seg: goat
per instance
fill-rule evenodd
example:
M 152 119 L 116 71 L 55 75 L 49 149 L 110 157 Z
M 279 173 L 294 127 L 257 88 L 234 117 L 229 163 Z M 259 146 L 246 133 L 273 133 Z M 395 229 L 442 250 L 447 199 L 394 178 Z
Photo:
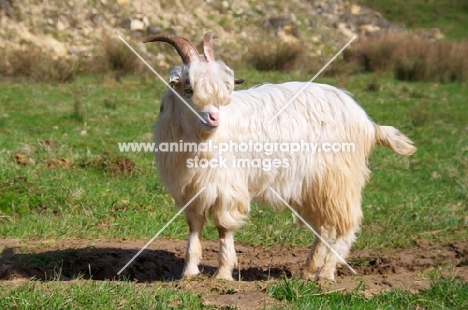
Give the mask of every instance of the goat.
M 172 35 L 156 35 L 148 38 L 144 43 L 159 41 L 171 44 L 182 58 L 183 64 L 174 68 L 170 74 L 169 83 L 172 88 L 164 95 L 154 131 L 154 140 L 157 146 L 163 143 L 207 143 L 219 144 L 228 141 L 246 142 L 251 141 L 270 142 L 313 141 L 319 143 L 342 142 L 355 143 L 355 152 L 274 152 L 270 155 L 260 151 L 243 153 L 239 150 L 231 150 L 221 154 L 220 150 L 191 150 L 183 152 L 155 152 L 156 165 L 161 178 L 179 208 L 187 204 L 201 189 L 206 187 L 184 210 L 189 229 L 188 243 L 182 277 L 197 276 L 202 255 L 200 236 L 207 216 L 212 216 L 219 234 L 219 266 L 215 274 L 215 278 L 232 280 L 232 271 L 238 264 L 235 250 L 233 233 L 248 217 L 252 199 L 279 209 L 286 207 L 269 186 L 296 208 L 299 213 L 340 256 L 346 257 L 362 220 L 361 193 L 370 174 L 366 163 L 374 145 L 379 144 L 385 146 L 402 155 L 412 155 L 416 150 L 412 141 L 393 127 L 378 125 L 371 121 L 364 111 L 347 93 L 332 86 L 312 83 L 300 92 L 307 84 L 303 82 L 290 82 L 282 84 L 268 84 L 246 90 L 234 91 L 234 85 L 240 82 L 234 78 L 234 72 L 224 62 L 215 60 L 212 43 L 213 33 L 207 32 L 203 40 L 204 56 L 200 56 L 195 46 L 188 40 Z M 317 237 L 301 271 L 303 279 L 317 278 L 334 279 L 337 258 L 321 239 Z M 276 165 L 270 169 L 256 168 L 247 169 L 231 166 L 197 166 L 188 164 L 193 158 L 222 161 L 222 156 L 232 159 L 242 155 L 254 159 L 287 161 L 288 165 Z M 275 118 L 276 113 L 299 92 L 297 98 Z M 193 113 L 174 92 L 178 93 L 200 117 Z

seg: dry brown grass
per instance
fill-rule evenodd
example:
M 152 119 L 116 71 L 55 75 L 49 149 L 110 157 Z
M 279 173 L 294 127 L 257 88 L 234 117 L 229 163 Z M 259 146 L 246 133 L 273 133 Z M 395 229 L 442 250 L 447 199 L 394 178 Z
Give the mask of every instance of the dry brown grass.
M 121 72 L 121 74 L 132 73 L 137 72 L 141 70 L 143 66 L 141 60 L 122 42 L 113 38 L 103 38 L 102 44 L 98 53 L 101 57 L 102 63 L 101 61 L 102 67 L 98 70 L 105 71 L 109 70 L 114 71 Z M 140 54 L 142 52 L 136 51 Z
M 40 82 L 68 82 L 73 80 L 78 66 L 77 62 L 60 59 L 54 59 L 46 53 L 44 53 L 38 48 L 31 48 L 23 51 L 6 51 L 2 58 L 0 58 L 0 75 L 7 76 L 21 76 L 26 77 L 33 81 Z
M 468 79 L 468 60 L 465 55 L 468 55 L 468 42 L 430 42 L 411 34 L 393 33 L 361 39 L 355 46 L 346 53 L 346 59 L 359 63 L 365 71 L 379 71 L 394 70 L 395 76 L 398 80 L 415 81 L 423 81 L 446 82 L 464 81 Z
M 302 45 L 298 43 L 289 43 L 277 41 L 267 41 L 263 42 L 257 42 L 249 44 L 249 50 L 248 55 L 245 60 L 257 70 L 264 71 L 276 70 L 281 71 L 286 71 L 294 69 L 304 54 L 304 50 Z
M 400 80 L 415 81 L 453 82 L 460 81 L 464 81 L 468 79 L 468 60 L 466 57 L 468 54 L 468 42 L 462 43 L 428 42 L 418 39 L 411 43 L 403 44 L 398 51 L 394 66 L 395 77 Z
M 390 68 L 393 64 L 395 60 L 398 46 L 404 38 L 401 34 L 397 34 L 389 33 L 390 34 L 361 39 L 350 48 L 344 51 L 344 58 L 358 63 L 367 71 L 384 71 Z
M 35 46 L 29 46 L 23 50 L 6 50 L 0 57 L 0 76 L 15 77 L 25 77 L 30 80 L 36 82 L 57 82 L 62 83 L 72 81 L 75 76 L 80 73 L 95 74 L 103 74 L 112 72 L 117 79 L 126 74 L 130 73 L 141 72 L 143 67 L 141 62 L 126 45 L 119 40 L 111 39 L 104 39 L 99 47 L 95 49 L 95 57 L 82 57 L 76 60 L 54 57 Z

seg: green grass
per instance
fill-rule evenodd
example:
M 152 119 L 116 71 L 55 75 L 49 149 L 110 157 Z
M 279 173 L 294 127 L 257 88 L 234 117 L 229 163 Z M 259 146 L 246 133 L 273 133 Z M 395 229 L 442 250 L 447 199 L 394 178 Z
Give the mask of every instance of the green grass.
M 413 294 L 399 290 L 394 290 L 367 298 L 358 293 L 364 288 L 358 285 L 353 293 L 329 292 L 324 292 L 316 283 L 310 282 L 303 282 L 293 279 L 285 279 L 282 283 L 269 287 L 269 292 L 275 299 L 287 301 L 291 304 L 291 309 L 357 309 L 465 309 L 468 305 L 468 301 L 461 296 L 468 296 L 468 286 L 465 282 L 459 281 L 440 280 L 432 285 L 429 289 Z
M 448 39 L 457 40 L 468 39 L 468 29 L 466 26 L 468 22 L 468 2 L 464 1 L 442 0 L 419 0 L 405 1 L 399 0 L 395 1 L 389 0 L 360 0 L 356 1 L 361 5 L 369 7 L 378 11 L 387 19 L 395 23 L 402 24 L 411 29 L 420 28 L 440 28 Z
M 63 285 L 52 282 L 45 283 L 35 282 L 27 282 L 15 287 L 0 287 L 0 309 L 53 309 L 172 309 L 176 308 L 195 309 L 202 309 L 201 297 L 195 294 L 180 292 L 175 293 L 171 290 L 165 289 L 156 285 L 144 285 L 125 282 L 113 282 L 105 281 L 101 282 L 83 281 L 79 281 Z
M 65 284 L 54 282 L 43 283 L 30 281 L 19 285 L 0 287 L 0 309 L 9 309 L 169 309 L 180 308 L 187 309 L 216 308 L 203 305 L 202 295 L 188 292 L 176 291 L 162 287 L 157 284 L 137 284 L 129 282 L 89 281 L 75 281 Z M 395 290 L 370 297 L 363 296 L 360 292 L 364 287 L 358 284 L 354 291 L 349 293 L 335 292 L 325 292 L 314 282 L 304 282 L 293 278 L 280 280 L 268 287 L 267 292 L 270 296 L 283 303 L 283 307 L 277 304 L 276 309 L 284 309 L 285 305 L 289 309 L 425 309 L 465 309 L 468 305 L 467 299 L 462 296 L 468 296 L 468 286 L 464 281 L 443 279 L 433 283 L 430 288 L 423 290 L 418 293 L 408 293 L 407 291 Z
M 149 239 L 177 212 L 153 168 L 153 156 L 148 153 L 119 153 L 117 142 L 150 142 L 152 126 L 159 110 L 159 101 L 165 88 L 158 80 L 125 77 L 120 84 L 103 77 L 80 77 L 72 84 L 34 84 L 13 80 L 0 84 L 0 212 L 0 237 L 5 238 L 36 239 L 79 238 Z M 369 161 L 374 174 L 363 195 L 364 224 L 353 249 L 373 250 L 412 246 L 415 240 L 445 242 L 468 239 L 468 140 L 466 104 L 467 84 L 401 83 L 386 75 L 371 74 L 320 80 L 349 90 L 372 118 L 379 124 L 395 126 L 412 138 L 419 150 L 411 157 L 398 156 L 383 148 L 376 149 Z M 170 304 L 200 308 L 200 297 L 175 291 L 135 286 L 130 283 L 91 282 L 63 286 L 29 283 L 14 288 L 0 287 L 0 309 L 26 308 L 119 308 L 121 299 L 155 308 L 163 308 Z M 323 294 L 313 283 L 303 284 L 293 279 L 275 283 L 269 290 L 270 295 L 300 309 L 309 307 L 342 308 L 349 304 L 359 309 L 394 308 L 415 308 L 417 304 L 434 308 L 458 308 L 461 298 L 452 297 L 466 295 L 466 283 L 437 281 L 431 289 L 418 294 L 397 291 L 377 296 L 369 300 L 352 294 Z M 309 246 L 313 235 L 305 228 L 297 228 L 290 213 L 273 211 L 253 204 L 251 219 L 236 235 L 236 242 L 265 246 L 282 243 L 288 246 Z M 285 73 L 244 71 L 238 70 L 236 76 L 248 79 L 246 88 L 265 81 L 274 82 L 309 79 L 296 72 Z M 162 233 L 162 238 L 185 239 L 188 232 L 184 217 L 180 217 Z M 46 161 L 63 157 L 73 163 L 72 169 L 47 168 Z M 131 172 L 115 170 L 111 165 L 122 158 L 133 161 L 136 166 Z M 203 233 L 203 238 L 215 240 L 218 236 L 211 222 Z M 28 165 L 17 164 L 13 158 L 16 153 L 31 159 Z M 380 91 L 368 92 L 368 85 L 379 81 Z M 76 100 L 81 102 L 82 113 L 76 117 Z M 88 299 L 93 294 L 100 298 Z

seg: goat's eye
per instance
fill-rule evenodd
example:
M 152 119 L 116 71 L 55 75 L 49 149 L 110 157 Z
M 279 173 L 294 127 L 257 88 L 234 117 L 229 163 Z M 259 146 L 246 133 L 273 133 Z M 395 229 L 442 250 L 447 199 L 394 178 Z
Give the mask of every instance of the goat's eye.
M 184 88 L 185 95 L 187 98 L 191 98 L 193 94 L 193 92 L 192 88 L 186 88 L 185 90 Z

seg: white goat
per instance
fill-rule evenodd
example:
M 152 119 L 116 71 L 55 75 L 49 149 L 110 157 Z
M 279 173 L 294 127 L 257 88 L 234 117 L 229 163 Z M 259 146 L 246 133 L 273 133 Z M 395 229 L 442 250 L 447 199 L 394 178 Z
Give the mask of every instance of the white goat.
M 200 236 L 206 217 L 212 215 L 219 234 L 219 267 L 216 273 L 217 278 L 232 280 L 232 271 L 237 265 L 233 233 L 248 217 L 252 199 L 284 210 L 284 204 L 269 187 L 281 195 L 342 257 L 346 257 L 362 220 L 361 193 L 370 173 L 366 163 L 374 145 L 379 144 L 389 147 L 398 154 L 409 155 L 417 151 L 410 140 L 393 127 L 377 125 L 371 121 L 361 107 L 343 91 L 331 86 L 313 83 L 300 93 L 294 101 L 270 123 L 268 122 L 307 83 L 291 82 L 277 85 L 269 84 L 246 90 L 233 92 L 235 81 L 233 71 L 223 62 L 215 60 L 211 44 L 212 33 L 206 33 L 204 39 L 204 58 L 200 57 L 194 45 L 185 39 L 170 35 L 158 35 L 148 38 L 145 42 L 163 41 L 174 46 L 185 63 L 173 69 L 170 75 L 170 84 L 173 90 L 168 90 L 162 100 L 161 110 L 156 122 L 154 135 L 156 144 L 167 143 L 192 142 L 199 143 L 212 140 L 213 146 L 227 141 L 246 142 L 294 142 L 301 141 L 316 142 L 319 146 L 324 143 L 340 142 L 355 143 L 355 152 L 275 152 L 269 156 L 264 152 L 258 151 L 243 153 L 235 149 L 220 155 L 220 150 L 176 152 L 156 152 L 155 157 L 160 176 L 180 209 L 205 186 L 207 188 L 184 210 L 189 227 L 189 235 L 183 277 L 199 274 L 198 268 L 202 255 Z M 319 278 L 334 279 L 337 258 L 317 237 L 302 271 L 303 278 Z M 269 159 L 278 159 L 281 164 L 266 169 L 262 168 L 243 169 L 229 165 L 225 167 L 203 167 L 187 164 L 196 157 L 206 160 L 239 157 L 262 160 Z M 204 120 L 199 119 L 174 93 L 175 90 Z

